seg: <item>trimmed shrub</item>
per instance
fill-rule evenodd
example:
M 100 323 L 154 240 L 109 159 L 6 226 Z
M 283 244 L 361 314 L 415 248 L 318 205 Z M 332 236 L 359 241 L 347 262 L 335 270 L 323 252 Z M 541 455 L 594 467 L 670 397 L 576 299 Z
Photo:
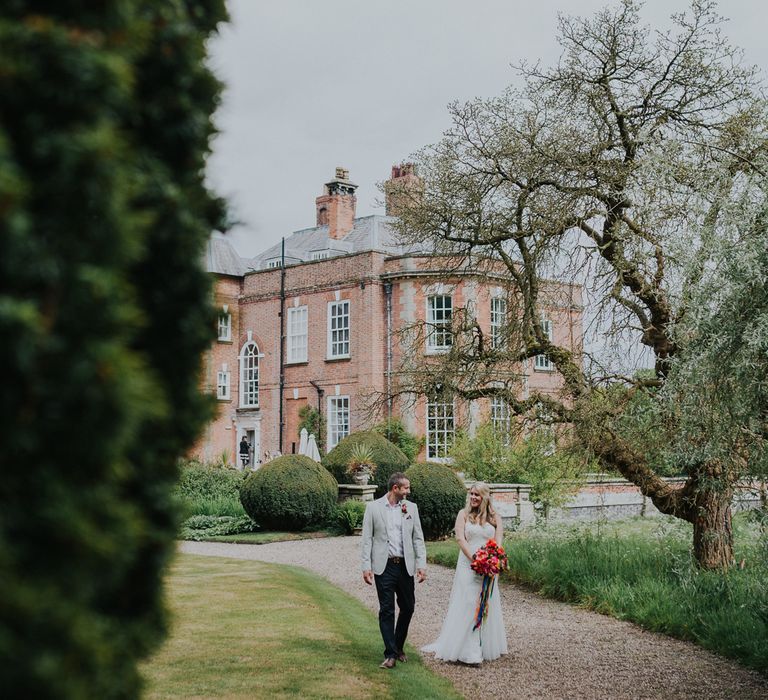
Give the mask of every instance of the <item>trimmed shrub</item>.
M 334 478 L 319 464 L 304 455 L 287 455 L 275 459 L 250 474 L 243 483 L 240 490 L 241 502 L 247 514 L 266 529 L 295 531 L 327 521 L 337 502 L 338 486 Z
M 372 431 L 362 431 L 351 434 L 342 440 L 328 453 L 322 458 L 322 463 L 339 483 L 353 483 L 352 477 L 346 471 L 356 446 L 362 444 L 370 447 L 376 467 L 375 482 L 378 487 L 376 493 L 377 497 L 382 496 L 386 493 L 388 480 L 391 474 L 398 471 L 404 472 L 409 466 L 409 460 L 399 448 L 381 435 Z
M 425 539 L 440 539 L 448 535 L 453 529 L 458 511 L 465 506 L 467 492 L 464 484 L 450 468 L 439 463 L 427 462 L 413 465 L 406 473 L 411 485 L 410 499 L 417 504 Z
M 334 513 L 334 525 L 346 534 L 353 534 L 355 528 L 362 527 L 366 506 L 365 502 L 354 500 L 347 500 L 340 504 L 336 509 Z
M 240 487 L 246 474 L 235 469 L 212 465 L 191 460 L 182 463 L 180 479 L 176 491 L 181 501 L 184 512 L 189 516 L 201 515 L 241 517 L 245 515 L 240 499 Z

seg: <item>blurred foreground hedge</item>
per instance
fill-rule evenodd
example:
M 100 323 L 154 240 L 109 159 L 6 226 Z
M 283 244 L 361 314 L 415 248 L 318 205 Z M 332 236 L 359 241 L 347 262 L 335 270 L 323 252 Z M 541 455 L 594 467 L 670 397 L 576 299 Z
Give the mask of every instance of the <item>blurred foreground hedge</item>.
M 130 698 L 140 693 L 136 664 L 161 642 L 167 620 L 161 598 L 161 576 L 172 550 L 177 520 L 171 497 L 178 457 L 191 444 L 208 415 L 209 403 L 197 392 L 201 354 L 213 337 L 209 281 L 199 262 L 207 236 L 223 217 L 223 207 L 205 188 L 202 175 L 220 87 L 204 65 L 206 39 L 226 16 L 223 1 L 86 3 L 61 0 L 53 4 L 7 0 L 0 11 L 0 363 L 5 371 L 0 403 L 0 687 L 5 697 L 64 698 Z

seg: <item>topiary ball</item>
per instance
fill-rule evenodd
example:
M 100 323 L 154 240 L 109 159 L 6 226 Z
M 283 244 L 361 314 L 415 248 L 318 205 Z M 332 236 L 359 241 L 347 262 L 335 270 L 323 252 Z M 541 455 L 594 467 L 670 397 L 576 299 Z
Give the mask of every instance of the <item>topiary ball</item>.
M 388 480 L 392 473 L 408 469 L 410 462 L 403 452 L 395 445 L 381 435 L 372 431 L 361 431 L 351 434 L 343 439 L 329 452 L 322 459 L 322 463 L 339 483 L 353 483 L 351 476 L 345 473 L 348 463 L 352 457 L 355 446 L 361 444 L 368 446 L 372 452 L 372 460 L 376 465 L 376 470 L 371 482 L 377 485 L 376 497 L 382 496 L 386 493 Z
M 247 514 L 265 529 L 295 531 L 324 522 L 332 512 L 337 502 L 338 486 L 331 474 L 321 465 L 304 455 L 286 455 L 271 461 L 249 475 L 240 487 L 240 500 Z
M 466 487 L 453 470 L 444 465 L 432 462 L 415 464 L 406 471 L 406 475 L 410 481 L 411 491 L 409 498 L 417 504 L 425 538 L 431 540 L 444 538 L 453 530 L 457 514 L 465 506 L 467 494 Z

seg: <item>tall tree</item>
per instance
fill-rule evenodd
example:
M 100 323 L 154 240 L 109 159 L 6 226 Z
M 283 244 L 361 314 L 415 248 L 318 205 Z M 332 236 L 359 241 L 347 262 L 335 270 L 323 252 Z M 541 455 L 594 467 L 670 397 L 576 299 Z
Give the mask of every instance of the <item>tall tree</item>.
M 160 579 L 172 551 L 177 522 L 171 490 L 177 476 L 176 462 L 209 415 L 209 401 L 199 394 L 197 383 L 201 354 L 214 336 L 209 281 L 200 263 L 205 239 L 223 216 L 223 205 L 208 193 L 202 178 L 220 86 L 205 65 L 205 41 L 225 17 L 223 0 L 98 3 L 8 1 L 0 13 L 0 358 L 5 374 L 0 400 L 0 566 L 0 686 L 7 697 L 64 698 L 125 698 L 139 695 L 137 663 L 159 644 L 165 625 Z
M 509 297 L 504 342 L 488 343 L 469 309 L 455 315 L 451 351 L 426 363 L 420 344 L 428 331 L 413 332 L 400 374 L 398 392 L 434 392 L 436 387 L 468 400 L 501 395 L 517 415 L 545 414 L 550 421 L 573 424 L 576 433 L 602 461 L 636 484 L 661 511 L 693 523 L 695 558 L 706 568 L 726 568 L 733 559 L 730 504 L 743 465 L 722 455 L 686 459 L 687 481 L 681 488 L 664 482 L 642 450 L 620 430 L 626 405 L 637 392 L 647 392 L 666 430 L 674 431 L 679 408 L 664 403 L 671 395 L 662 391 L 674 362 L 691 340 L 675 328 L 702 299 L 696 292 L 713 261 L 711 241 L 729 237 L 740 216 L 749 216 L 763 196 L 766 114 L 754 70 L 741 65 L 740 54 L 721 37 L 714 2 L 694 0 L 688 13 L 674 16 L 672 29 L 660 33 L 642 25 L 637 2 L 627 0 L 590 18 L 560 18 L 561 60 L 551 69 L 522 65 L 523 89 L 510 89 L 498 98 L 451 105 L 452 126 L 441 141 L 418 154 L 424 193 L 399 192 L 412 206 L 403 208 L 399 231 L 406 241 L 426 244 L 461 269 L 502 271 L 509 283 Z M 626 354 L 650 356 L 653 372 L 621 371 L 572 343 L 553 342 L 541 318 L 580 303 L 583 290 L 592 325 Z M 521 400 L 522 364 L 541 354 L 547 356 L 562 379 L 560 396 L 536 392 Z

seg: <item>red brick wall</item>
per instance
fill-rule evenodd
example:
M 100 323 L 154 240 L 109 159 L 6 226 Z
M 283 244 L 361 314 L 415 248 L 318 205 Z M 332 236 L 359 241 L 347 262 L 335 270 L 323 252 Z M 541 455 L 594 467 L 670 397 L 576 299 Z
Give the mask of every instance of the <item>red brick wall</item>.
M 426 256 L 387 258 L 380 252 L 367 252 L 292 266 L 285 270 L 286 310 L 294 306 L 308 306 L 308 361 L 285 366 L 283 452 L 290 453 L 292 441 L 297 443 L 298 410 L 306 403 L 317 407 L 318 395 L 310 380 L 323 389 L 322 413 L 327 417 L 328 397 L 337 394 L 350 396 L 351 431 L 360 429 L 381 418 L 367 415 L 364 410 L 369 395 L 386 390 L 386 316 L 385 273 L 392 282 L 392 320 L 395 331 L 402 324 L 426 318 L 426 296 L 442 283 L 452 295 L 454 309 L 473 300 L 480 323 L 490 340 L 490 299 L 501 285 L 501 280 L 476 275 L 459 277 L 450 273 L 432 274 L 436 267 L 450 269 L 449 262 Z M 260 456 L 279 450 L 280 269 L 271 269 L 248 274 L 241 280 L 218 278 L 216 286 L 216 305 L 228 303 L 233 315 L 233 343 L 215 343 L 207 357 L 203 386 L 215 392 L 216 371 L 226 361 L 232 374 L 231 401 L 219 403 L 219 413 L 194 451 L 203 458 L 213 458 L 226 449 L 236 454 L 235 420 L 239 416 L 238 357 L 249 331 L 263 356 L 260 360 Z M 579 349 L 581 341 L 580 297 L 566 304 L 561 297 L 570 295 L 573 289 L 551 284 L 553 302 L 549 315 L 553 322 L 555 341 Z M 327 356 L 327 304 L 337 299 L 350 300 L 350 359 L 329 360 Z M 426 427 L 425 402 L 421 397 L 413 408 L 403 411 L 404 422 L 412 432 L 423 435 Z M 554 392 L 560 383 L 555 373 L 533 371 L 529 363 L 530 387 Z M 469 416 L 467 405 L 456 405 L 456 425 L 466 424 Z M 401 355 L 395 338 L 393 342 L 393 370 L 397 369 Z M 487 419 L 488 405 L 479 406 L 478 418 Z

